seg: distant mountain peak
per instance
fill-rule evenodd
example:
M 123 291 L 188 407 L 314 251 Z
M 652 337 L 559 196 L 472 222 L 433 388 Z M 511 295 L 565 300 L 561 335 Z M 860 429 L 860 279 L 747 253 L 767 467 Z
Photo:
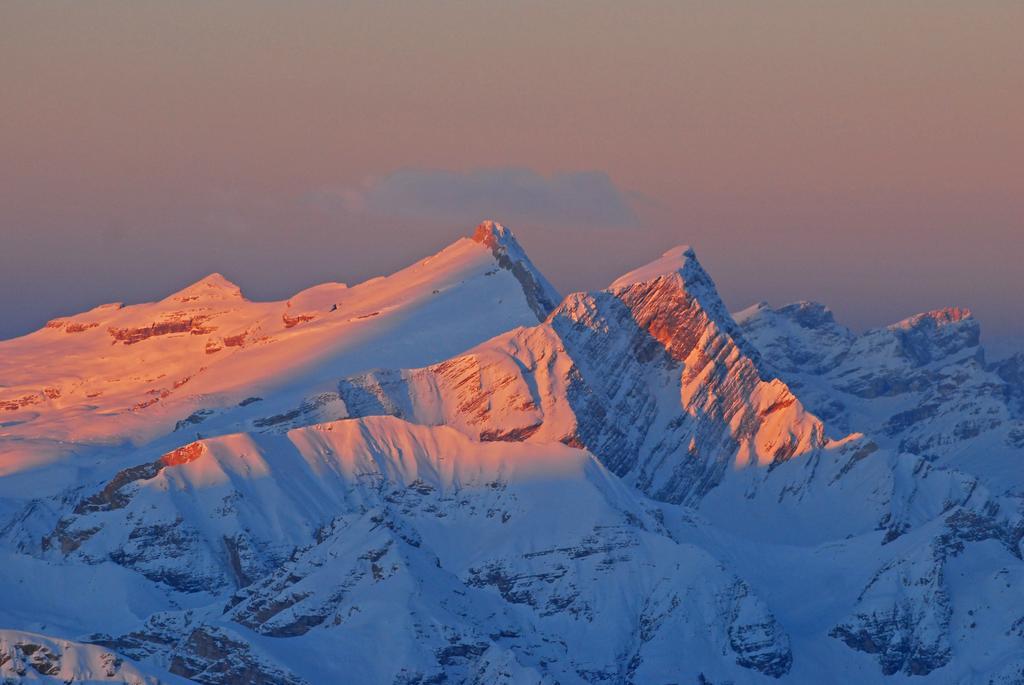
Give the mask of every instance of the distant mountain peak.
M 832 311 L 828 306 L 816 301 L 801 300 L 779 308 L 778 312 L 788 317 L 798 324 L 805 328 L 816 328 L 835 325 L 836 321 Z
M 878 331 L 882 335 L 894 336 L 899 342 L 901 353 L 918 365 L 928 364 L 967 351 L 971 355 L 980 353 L 980 325 L 967 308 L 947 307 L 917 314 Z
M 741 326 L 745 326 L 758 317 L 766 317 L 774 319 L 771 325 L 778 325 L 777 318 L 781 318 L 802 328 L 811 330 L 826 329 L 838 329 L 847 330 L 837 323 L 833 312 L 826 304 L 809 300 L 801 300 L 773 308 L 768 302 L 762 301 L 745 309 L 735 313 L 734 317 Z
M 801 369 L 822 373 L 838 364 L 857 336 L 850 330 L 836 321 L 831 309 L 819 302 L 802 300 L 775 308 L 766 302 L 760 302 L 734 314 L 734 318 L 752 345 L 756 346 L 767 369 L 776 375 Z
M 958 307 L 945 307 L 917 314 L 902 320 L 890 326 L 891 329 L 904 329 L 904 330 L 921 328 L 922 326 L 936 328 L 959 323 L 969 320 L 973 321 L 973 314 L 969 309 Z
M 700 264 L 693 249 L 688 245 L 680 245 L 665 251 L 661 257 L 645 265 L 631 271 L 619 277 L 609 287 L 610 291 L 628 286 L 655 280 L 660 277 L 676 274 L 682 275 L 685 281 L 696 277 L 707 281 L 711 281 Z

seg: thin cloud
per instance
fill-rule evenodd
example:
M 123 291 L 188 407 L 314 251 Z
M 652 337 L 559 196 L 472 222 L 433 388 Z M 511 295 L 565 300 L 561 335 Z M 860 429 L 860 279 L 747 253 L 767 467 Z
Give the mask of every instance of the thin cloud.
M 335 196 L 347 210 L 380 215 L 405 216 L 466 222 L 494 216 L 510 222 L 571 225 L 601 228 L 623 228 L 637 226 L 637 218 L 625 192 L 617 188 L 605 172 L 585 171 L 560 173 L 545 177 L 529 169 L 513 168 L 496 168 L 463 172 L 411 169 L 396 171 L 372 182 L 358 190 L 347 190 Z

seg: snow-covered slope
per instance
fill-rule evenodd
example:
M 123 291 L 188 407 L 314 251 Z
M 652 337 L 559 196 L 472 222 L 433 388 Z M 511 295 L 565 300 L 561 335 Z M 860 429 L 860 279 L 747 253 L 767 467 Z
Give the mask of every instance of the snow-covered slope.
M 392 417 L 370 417 L 294 429 L 285 435 L 227 436 L 199 441 L 115 479 L 77 504 L 42 544 L 41 556 L 56 563 L 117 564 L 210 604 L 202 610 L 159 612 L 133 631 L 87 635 L 88 639 L 191 678 L 206 673 L 207 682 L 239 682 L 212 676 L 228 663 L 232 672 L 249 670 L 270 681 L 334 682 L 348 676 L 359 682 L 411 682 L 448 675 L 501 683 L 501 672 L 566 683 L 673 677 L 776 677 L 787 672 L 792 659 L 786 635 L 751 588 L 704 551 L 669 536 L 644 498 L 620 481 L 587 452 L 556 443 L 475 442 L 452 428 L 415 425 Z M 215 658 L 195 644 L 195 635 L 227 646 Z M 366 647 L 386 642 L 392 651 L 388 659 Z M 288 659 L 291 653 L 315 655 L 312 659 Z
M 691 249 L 681 247 L 615 281 L 605 290 L 558 299 L 506 228 L 485 222 L 473 236 L 404 271 L 354 287 L 319 286 L 284 303 L 249 303 L 221 279 L 209 279 L 162 302 L 90 315 L 102 324 L 78 331 L 79 316 L 1 347 L 16 355 L 0 362 L 0 385 L 16 399 L 0 439 L 0 573 L 1 668 L 20 668 L 30 678 L 58 666 L 64 679 L 147 677 L 215 684 L 458 683 L 1000 683 L 1024 682 L 1024 499 L 997 474 L 1013 473 L 1015 449 L 985 450 L 1012 437 L 1024 400 L 1020 359 L 986 365 L 973 319 L 958 310 L 930 313 L 859 337 L 836 323 L 825 307 L 804 303 L 773 311 L 764 304 L 732 318 Z M 190 379 L 138 410 L 128 401 L 179 374 Z M 60 378 L 89 375 L 104 394 L 82 399 L 83 388 Z M 901 423 L 895 417 L 933 404 L 935 414 Z M 234 339 L 235 325 L 257 334 Z
M 8 475 L 72 455 L 106 454 L 110 447 L 139 446 L 161 438 L 155 453 L 190 441 L 198 430 L 207 435 L 231 431 L 234 422 L 256 415 L 274 415 L 276 404 L 314 393 L 323 379 L 399 361 L 416 365 L 442 359 L 514 326 L 538 321 L 557 303 L 558 295 L 530 262 L 510 232 L 499 224 L 484 222 L 473 235 L 397 273 L 353 286 L 326 284 L 308 289 L 283 302 L 250 302 L 224 277 L 214 274 L 158 302 L 131 306 L 104 305 L 84 313 L 55 320 L 38 332 L 0 343 L 0 474 Z

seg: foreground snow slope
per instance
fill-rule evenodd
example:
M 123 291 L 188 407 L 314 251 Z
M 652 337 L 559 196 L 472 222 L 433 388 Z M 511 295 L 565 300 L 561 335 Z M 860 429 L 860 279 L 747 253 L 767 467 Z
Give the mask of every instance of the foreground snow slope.
M 518 673 L 531 682 L 659 682 L 684 675 L 753 683 L 766 676 L 813 683 L 823 667 L 860 683 L 935 671 L 951 681 L 973 671 L 1012 667 L 1022 637 L 1014 632 L 1020 607 L 1011 589 L 1024 575 L 1020 558 L 1021 516 L 968 479 L 869 448 L 858 439 L 780 465 L 755 483 L 731 479 L 707 496 L 725 507 L 700 513 L 644 499 L 585 452 L 556 443 L 476 442 L 452 428 L 415 425 L 393 417 L 371 417 L 293 429 L 286 434 L 213 437 L 166 456 L 156 471 L 134 472 L 83 498 L 53 532 L 54 544 L 37 554 L 54 563 L 101 567 L 112 562 L 195 598 L 192 609 L 154 612 L 130 630 L 85 633 L 81 637 L 202 682 L 240 682 L 256 673 L 267 682 L 329 682 L 356 672 L 360 682 L 411 682 L 436 676 L 490 682 L 479 674 Z M 738 526 L 730 519 L 756 520 L 754 527 Z M 368 647 L 389 644 L 388 657 Z
M 329 683 L 348 676 L 361 683 L 475 674 L 485 682 L 509 672 L 566 682 L 688 676 L 770 678 L 788 672 L 792 658 L 785 633 L 750 587 L 702 550 L 668 536 L 651 506 L 585 452 L 559 443 L 477 443 L 452 428 L 419 426 L 391 417 L 369 417 L 295 429 L 280 437 L 235 435 L 202 440 L 167 456 L 157 467 L 118 477 L 70 511 L 40 552 L 55 563 L 102 565 L 111 561 L 180 592 L 214 596 L 204 609 L 157 612 L 128 633 L 92 633 L 86 638 L 188 677 L 204 676 L 211 682 L 240 682 L 210 673 L 259 673 L 259 678 Z M 388 643 L 389 658 L 369 646 Z M 293 660 L 294 653 L 317 655 L 314 659 Z M 199 647 L 210 642 L 222 644 L 215 651 Z

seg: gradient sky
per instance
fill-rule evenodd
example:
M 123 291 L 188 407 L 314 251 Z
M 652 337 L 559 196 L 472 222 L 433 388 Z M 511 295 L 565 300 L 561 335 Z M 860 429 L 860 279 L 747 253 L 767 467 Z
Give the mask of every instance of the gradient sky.
M 0 338 L 23 334 L 51 318 L 106 302 L 156 299 L 214 270 L 229 276 L 252 298 L 279 298 L 324 280 L 359 282 L 435 251 L 488 216 L 509 224 L 538 265 L 562 291 L 599 287 L 677 243 L 691 243 L 734 310 L 757 301 L 821 300 L 855 329 L 883 324 L 945 304 L 972 307 L 990 338 L 1024 335 L 1024 3 L 1014 0 L 883 2 L 565 2 L 551 3 L 8 2 L 0 6 Z

